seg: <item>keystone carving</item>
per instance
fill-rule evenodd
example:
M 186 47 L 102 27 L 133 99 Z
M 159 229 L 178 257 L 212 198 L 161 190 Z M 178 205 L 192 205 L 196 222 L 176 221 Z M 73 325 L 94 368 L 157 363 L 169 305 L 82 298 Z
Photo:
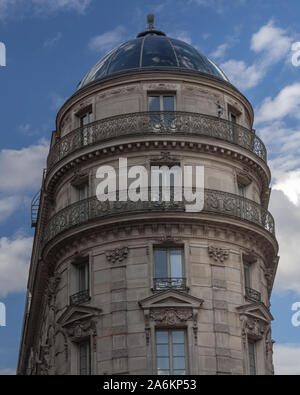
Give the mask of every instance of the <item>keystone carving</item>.
M 220 248 L 211 246 L 209 246 L 208 249 L 209 256 L 215 260 L 216 261 L 218 261 L 222 263 L 229 258 L 229 251 L 225 249 Z

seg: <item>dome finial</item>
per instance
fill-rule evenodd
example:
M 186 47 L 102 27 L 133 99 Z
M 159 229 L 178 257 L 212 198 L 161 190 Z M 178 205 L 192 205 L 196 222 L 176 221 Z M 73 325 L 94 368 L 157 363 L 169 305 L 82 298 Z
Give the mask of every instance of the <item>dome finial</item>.
M 149 30 L 153 30 L 154 28 L 154 14 L 148 14 L 147 16 L 147 20 L 148 28 Z

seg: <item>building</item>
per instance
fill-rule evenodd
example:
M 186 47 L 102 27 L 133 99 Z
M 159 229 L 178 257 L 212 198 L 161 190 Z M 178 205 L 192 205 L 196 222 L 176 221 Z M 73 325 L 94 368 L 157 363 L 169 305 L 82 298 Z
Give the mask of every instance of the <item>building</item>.
M 210 60 L 188 44 L 168 37 L 153 27 L 153 16 L 148 16 L 149 29 L 105 55 L 86 76 L 58 113 L 41 190 L 32 204 L 32 222 L 36 229 L 28 285 L 28 292 L 19 359 L 18 373 L 25 375 L 194 374 L 198 375 L 233 374 L 273 374 L 270 298 L 278 261 L 278 246 L 275 238 L 274 221 L 268 210 L 270 177 L 265 146 L 252 128 L 254 115 L 251 104 L 228 80 L 222 71 Z M 170 202 L 163 202 L 160 197 L 147 201 L 99 201 L 96 196 L 97 172 L 100 166 L 111 166 L 118 170 L 119 158 L 126 158 L 129 166 L 144 166 L 147 170 L 152 166 L 205 166 L 204 210 L 191 213 L 171 195 Z

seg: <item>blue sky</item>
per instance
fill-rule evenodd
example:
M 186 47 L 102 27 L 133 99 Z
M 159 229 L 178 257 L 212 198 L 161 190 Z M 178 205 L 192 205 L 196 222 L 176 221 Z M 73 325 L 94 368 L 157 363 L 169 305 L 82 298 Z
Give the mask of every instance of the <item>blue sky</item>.
M 300 373 L 300 328 L 291 325 L 292 304 L 300 300 L 299 240 L 300 241 L 300 68 L 292 64 L 292 45 L 300 41 L 300 2 L 296 0 L 162 0 L 0 0 L 0 42 L 5 43 L 7 50 L 7 67 L 0 67 L 0 233 L 0 302 L 5 303 L 7 311 L 7 327 L 0 327 L 0 374 L 15 372 L 23 314 L 26 283 L 33 233 L 30 227 L 30 200 L 39 188 L 51 133 L 55 126 L 55 117 L 58 109 L 75 90 L 78 83 L 103 54 L 121 42 L 136 36 L 145 26 L 145 15 L 151 12 L 156 15 L 155 25 L 169 35 L 191 43 L 221 66 L 229 78 L 250 100 L 256 112 L 255 128 L 267 145 L 273 177 L 273 189 L 270 208 L 275 217 L 280 248 L 281 259 L 272 299 L 272 312 L 274 316 L 273 337 L 276 341 L 275 350 L 275 368 L 277 373 Z

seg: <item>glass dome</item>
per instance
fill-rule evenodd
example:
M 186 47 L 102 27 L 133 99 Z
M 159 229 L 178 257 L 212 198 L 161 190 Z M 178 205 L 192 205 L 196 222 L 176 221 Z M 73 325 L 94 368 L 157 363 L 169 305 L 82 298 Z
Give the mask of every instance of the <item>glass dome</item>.
M 100 79 L 120 72 L 132 70 L 140 71 L 141 70 L 146 70 L 150 68 L 163 70 L 163 68 L 170 68 L 178 70 L 190 70 L 210 75 L 225 81 L 229 82 L 226 76 L 218 66 L 208 58 L 190 45 L 180 40 L 167 37 L 161 32 L 153 32 L 149 31 L 141 34 L 136 38 L 126 42 L 111 51 L 101 59 L 99 61 L 84 78 L 77 88 L 80 89 L 91 83 Z

